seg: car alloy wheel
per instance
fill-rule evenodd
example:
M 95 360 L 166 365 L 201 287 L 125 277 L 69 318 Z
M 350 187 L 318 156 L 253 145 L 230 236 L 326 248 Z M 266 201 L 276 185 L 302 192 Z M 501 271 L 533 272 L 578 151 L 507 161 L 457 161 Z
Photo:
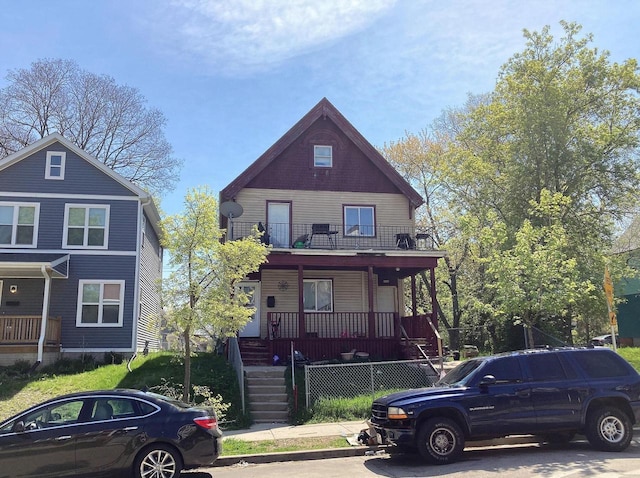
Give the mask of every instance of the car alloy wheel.
M 144 450 L 140 455 L 135 466 L 136 478 L 175 478 L 179 476 L 181 469 L 181 465 L 179 459 L 173 450 L 163 445 L 155 445 Z

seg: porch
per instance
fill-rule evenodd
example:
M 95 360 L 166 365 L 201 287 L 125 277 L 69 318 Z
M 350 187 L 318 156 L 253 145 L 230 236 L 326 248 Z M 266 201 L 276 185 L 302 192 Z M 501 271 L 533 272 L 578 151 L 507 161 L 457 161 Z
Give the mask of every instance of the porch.
M 371 360 L 381 360 L 417 358 L 423 354 L 432 357 L 439 355 L 439 337 L 436 325 L 428 315 L 421 315 L 400 317 L 396 312 L 342 312 L 326 313 L 268 312 L 267 317 L 269 327 L 267 345 L 270 356 L 277 355 L 283 359 L 291 355 L 291 345 L 313 361 L 339 359 L 342 353 L 355 350 L 366 353 Z
M 35 363 L 38 359 L 38 352 L 42 323 L 42 316 L 35 316 L 1 315 L 0 320 L 0 366 L 11 365 L 20 360 L 24 360 Z M 48 363 L 55 361 L 58 357 L 61 343 L 61 317 L 49 317 L 47 322 L 43 346 L 43 362 Z

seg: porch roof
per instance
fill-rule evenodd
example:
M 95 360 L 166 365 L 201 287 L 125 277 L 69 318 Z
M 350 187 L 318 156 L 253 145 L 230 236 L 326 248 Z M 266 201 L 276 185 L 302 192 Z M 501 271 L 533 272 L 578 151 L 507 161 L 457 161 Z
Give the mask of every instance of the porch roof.
M 35 253 L 21 254 L 17 253 L 0 254 L 0 278 L 44 278 L 43 271 L 47 273 L 50 278 L 68 278 L 69 261 L 70 255 L 66 255 Z

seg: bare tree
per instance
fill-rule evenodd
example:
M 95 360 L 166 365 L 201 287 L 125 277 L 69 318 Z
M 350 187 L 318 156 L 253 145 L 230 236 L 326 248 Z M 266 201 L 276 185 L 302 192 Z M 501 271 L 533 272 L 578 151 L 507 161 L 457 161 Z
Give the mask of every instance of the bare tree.
M 165 116 L 157 109 L 147 107 L 146 100 L 136 88 L 116 84 L 114 79 L 105 75 L 99 75 L 83 70 L 73 61 L 58 59 L 44 59 L 33 62 L 29 69 L 10 70 L 7 75 L 8 85 L 0 91 L 0 159 L 51 133 L 58 132 L 126 178 L 153 193 L 159 194 L 173 189 L 177 180 L 181 162 L 172 157 L 173 151 L 164 134 Z

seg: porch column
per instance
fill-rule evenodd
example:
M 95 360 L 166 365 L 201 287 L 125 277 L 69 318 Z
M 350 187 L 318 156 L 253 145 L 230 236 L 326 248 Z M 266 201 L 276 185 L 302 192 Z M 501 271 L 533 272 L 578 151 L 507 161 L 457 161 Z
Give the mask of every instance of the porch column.
M 432 304 L 431 316 L 432 322 L 436 329 L 438 328 L 438 313 L 437 315 L 438 308 L 436 292 L 436 286 L 435 269 L 432 267 L 430 270 L 431 292 L 431 306 Z
M 51 278 L 47 272 L 45 266 L 41 266 L 41 271 L 44 277 L 44 287 L 43 300 L 42 315 L 40 336 L 38 341 L 37 362 L 42 363 L 43 359 L 44 343 L 46 338 L 47 322 L 49 310 L 50 293 L 51 285 Z
M 304 293 L 303 270 L 303 266 L 298 264 L 298 289 L 299 293 L 298 302 L 298 326 L 299 330 L 298 335 L 299 338 L 306 338 L 306 330 L 304 312 Z
M 417 316 L 417 295 L 416 278 L 415 274 L 411 274 L 411 290 L 412 312 L 412 316 L 415 317 Z
M 372 339 L 376 339 L 375 326 L 374 301 L 374 296 L 373 285 L 374 281 L 373 266 L 368 266 L 368 300 L 369 304 L 368 319 L 368 338 Z

